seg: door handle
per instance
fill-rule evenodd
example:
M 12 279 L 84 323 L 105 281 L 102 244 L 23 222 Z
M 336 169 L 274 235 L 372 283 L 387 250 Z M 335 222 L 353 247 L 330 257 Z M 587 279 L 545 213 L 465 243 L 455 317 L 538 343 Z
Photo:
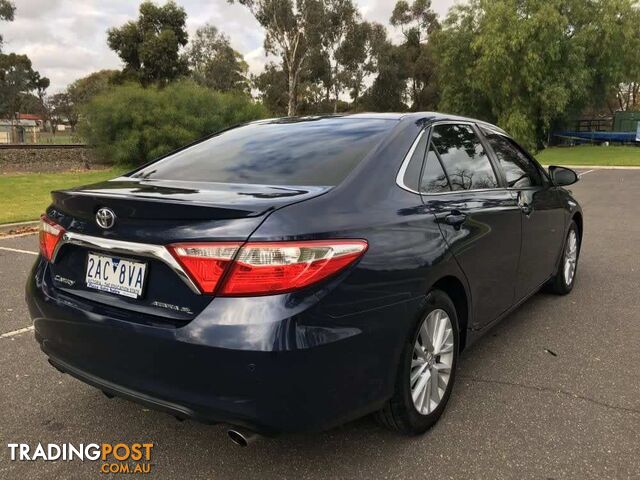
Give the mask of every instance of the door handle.
M 454 226 L 458 230 L 462 224 L 466 221 L 467 215 L 461 212 L 457 211 L 453 211 L 445 217 L 444 220 L 448 225 Z
M 519 205 L 523 213 L 528 216 L 529 215 L 532 213 L 533 209 L 531 205 L 527 203 L 523 203 Z
M 533 208 L 531 204 L 526 201 L 522 192 L 518 192 L 518 205 L 521 210 L 524 214 L 528 216 L 529 215 L 533 212 Z

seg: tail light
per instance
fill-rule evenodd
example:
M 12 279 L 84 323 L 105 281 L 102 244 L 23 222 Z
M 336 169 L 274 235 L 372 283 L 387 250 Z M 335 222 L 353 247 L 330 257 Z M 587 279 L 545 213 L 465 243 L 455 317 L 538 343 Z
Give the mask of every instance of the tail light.
M 203 293 L 213 293 L 216 289 L 217 285 L 238 251 L 241 243 L 217 244 L 179 244 L 171 245 L 167 248 L 190 276 Z
M 40 252 L 47 261 L 51 261 L 56 248 L 65 231 L 64 228 L 52 221 L 44 213 L 41 217 L 39 232 L 39 240 Z
M 221 289 L 221 295 L 255 295 L 286 292 L 306 287 L 318 282 L 350 265 L 363 254 L 367 247 L 366 241 L 311 241 L 308 242 L 258 243 L 249 243 L 243 246 L 231 267 L 230 272 Z
M 318 282 L 342 270 L 357 260 L 368 248 L 365 240 L 324 240 L 318 241 L 284 242 L 250 242 L 242 246 L 238 244 L 184 244 L 170 245 L 169 249 L 204 293 L 213 293 L 217 291 L 223 296 L 243 296 L 272 294 L 288 292 L 306 287 Z

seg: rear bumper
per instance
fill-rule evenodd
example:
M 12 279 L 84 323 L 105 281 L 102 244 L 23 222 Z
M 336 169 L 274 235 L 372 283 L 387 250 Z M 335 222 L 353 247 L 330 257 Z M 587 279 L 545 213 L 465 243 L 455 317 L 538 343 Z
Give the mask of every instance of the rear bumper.
M 294 299 L 289 295 L 254 298 L 217 298 L 195 319 L 181 327 L 115 317 L 108 308 L 59 292 L 48 281 L 46 262 L 38 261 L 27 284 L 27 301 L 41 348 L 55 367 L 109 394 L 123 397 L 178 416 L 208 423 L 220 422 L 243 426 L 264 434 L 323 430 L 379 409 L 391 394 L 399 352 L 405 332 L 401 320 L 387 321 L 407 317 L 408 304 L 397 304 L 379 310 L 338 320 L 320 316 L 317 307 L 318 297 Z
M 109 396 L 115 396 L 136 402 L 173 415 L 180 419 L 184 419 L 189 418 L 201 421 L 206 423 L 212 421 L 208 417 L 204 416 L 186 406 L 170 402 L 138 392 L 83 371 L 57 358 L 48 352 L 45 347 L 41 344 L 42 349 L 48 356 L 48 360 L 51 365 L 62 373 L 68 374 L 85 383 L 99 389 Z

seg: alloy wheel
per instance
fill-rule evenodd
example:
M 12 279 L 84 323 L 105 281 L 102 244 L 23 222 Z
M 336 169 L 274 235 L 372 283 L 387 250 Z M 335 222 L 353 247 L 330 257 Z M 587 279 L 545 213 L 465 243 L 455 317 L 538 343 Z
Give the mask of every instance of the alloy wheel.
M 569 287 L 574 280 L 577 262 L 578 250 L 578 243 L 576 231 L 572 229 L 569 233 L 565 249 L 565 253 L 563 269 L 565 284 Z
M 447 313 L 441 309 L 435 309 L 429 313 L 423 321 L 418 333 L 414 346 L 410 372 L 410 385 L 413 402 L 416 409 L 420 414 L 425 415 L 429 414 L 437 408 L 445 394 L 450 377 L 454 358 L 454 335 L 451 321 Z

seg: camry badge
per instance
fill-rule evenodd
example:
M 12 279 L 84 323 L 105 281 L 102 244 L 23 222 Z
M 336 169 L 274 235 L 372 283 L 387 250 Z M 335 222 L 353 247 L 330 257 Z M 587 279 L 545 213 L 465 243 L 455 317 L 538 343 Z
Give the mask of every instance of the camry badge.
M 98 226 L 104 229 L 109 229 L 113 227 L 115 223 L 116 217 L 114 212 L 110 208 L 103 207 L 98 210 L 96 214 L 96 222 Z

